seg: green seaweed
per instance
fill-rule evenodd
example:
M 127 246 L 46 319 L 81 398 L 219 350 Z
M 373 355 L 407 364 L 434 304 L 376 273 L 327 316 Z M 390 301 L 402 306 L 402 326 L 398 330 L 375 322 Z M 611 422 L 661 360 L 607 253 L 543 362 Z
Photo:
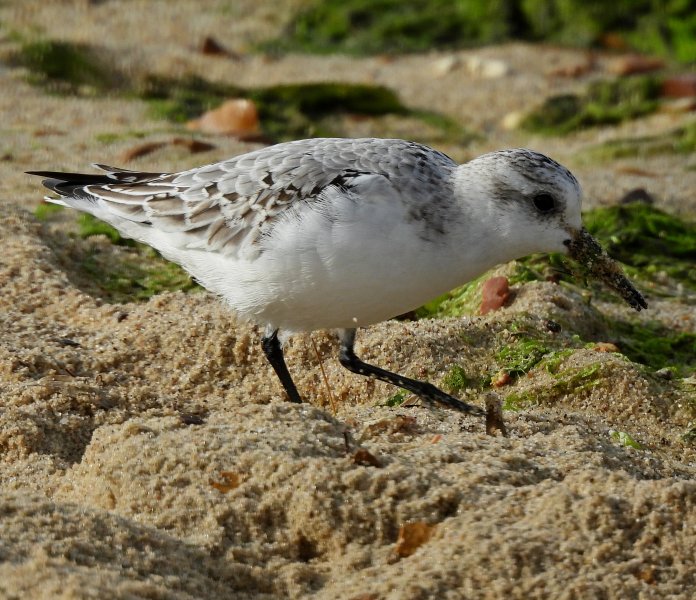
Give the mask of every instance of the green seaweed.
M 477 386 L 477 382 L 466 374 L 465 370 L 460 365 L 453 365 L 442 379 L 442 385 L 451 393 L 458 393 L 472 386 Z
M 563 134 L 593 126 L 618 123 L 651 113 L 657 108 L 660 91 L 660 80 L 652 75 L 629 77 L 606 81 L 597 81 L 590 84 L 583 95 L 567 94 L 549 97 L 539 108 L 529 113 L 522 121 L 521 127 L 526 130 L 551 135 Z
M 556 395 L 566 395 L 572 393 L 576 393 L 591 389 L 595 387 L 605 380 L 604 373 L 604 369 L 602 363 L 594 363 L 581 367 L 573 367 L 559 372 L 556 376 L 556 380 L 552 387 L 553 390 Z
M 498 352 L 496 356 L 497 361 L 501 369 L 509 375 L 515 377 L 528 373 L 533 367 L 537 365 L 550 350 L 545 344 L 538 340 L 534 339 L 521 339 L 507 345 Z
M 130 93 L 135 97 L 145 100 L 149 103 L 151 114 L 156 118 L 164 119 L 177 123 L 182 123 L 199 116 L 204 112 L 217 106 L 229 98 L 242 97 L 244 94 L 242 89 L 234 85 L 211 82 L 201 77 L 191 75 L 180 78 L 173 78 L 150 75 L 138 79 Z
M 21 42 L 18 50 L 10 56 L 10 63 L 26 67 L 30 71 L 29 82 L 46 87 L 51 92 L 75 94 L 79 93 L 91 95 L 101 92 L 111 90 L 118 86 L 121 80 L 121 75 L 104 60 L 96 49 L 88 45 L 45 39 L 35 39 Z
M 321 0 L 311 5 L 296 16 L 283 36 L 262 45 L 262 49 L 274 51 L 299 51 L 319 53 L 340 52 L 355 54 L 387 53 L 428 51 L 437 48 L 454 48 L 506 40 L 514 33 L 514 3 L 504 0 L 495 0 L 491 2 L 468 2 L 445 0 Z
M 157 294 L 167 291 L 192 291 L 200 288 L 181 267 L 164 259 L 159 253 L 150 247 L 122 237 L 116 229 L 86 213 L 79 213 L 74 221 L 72 237 L 76 236 L 82 239 L 102 235 L 107 237 L 119 249 L 112 252 L 106 252 L 98 246 L 84 248 L 84 252 L 78 253 L 77 257 L 71 256 L 69 260 L 81 287 L 108 302 L 144 301 Z M 59 221 L 67 223 L 63 216 L 63 206 L 45 203 L 38 205 L 34 213 L 39 220 L 47 223 Z
M 685 297 L 683 290 L 679 291 L 681 286 L 691 292 L 696 291 L 696 270 L 692 267 L 696 259 L 696 224 L 663 211 L 643 202 L 630 203 L 598 208 L 585 212 L 583 218 L 585 226 L 592 235 L 596 237 L 611 256 L 623 264 L 628 275 L 656 295 Z M 583 281 L 581 273 L 560 254 L 534 255 L 515 261 L 513 271 L 508 278 L 511 285 L 533 281 L 542 281 L 551 279 L 575 286 L 580 285 L 593 289 L 594 293 L 607 300 L 621 302 L 619 298 L 597 282 L 590 280 Z
M 690 423 L 688 429 L 683 433 L 681 437 L 682 441 L 688 445 L 696 446 L 696 423 Z
M 345 113 L 375 116 L 390 114 L 403 115 L 409 114 L 408 109 L 402 105 L 395 93 L 385 87 L 360 84 L 336 83 L 317 83 L 313 84 L 292 84 L 249 90 L 248 97 L 256 103 L 264 132 L 267 136 L 278 140 L 293 139 L 310 136 L 331 136 L 340 133 L 332 130 L 330 123 L 319 123 L 323 118 L 338 113 Z
M 334 82 L 280 85 L 245 89 L 231 84 L 212 82 L 197 76 L 174 78 L 146 75 L 126 77 L 102 58 L 103 53 L 90 46 L 52 40 L 40 39 L 22 43 L 10 60 L 29 69 L 29 82 L 55 92 L 90 95 L 105 92 L 121 97 L 142 99 L 148 102 L 152 116 L 183 124 L 231 98 L 247 98 L 256 103 L 264 136 L 275 142 L 306 137 L 343 135 L 336 123 L 335 114 L 346 114 L 374 117 L 392 115 L 414 119 L 438 131 L 444 140 L 460 143 L 471 141 L 474 136 L 452 118 L 430 111 L 409 109 L 402 104 L 394 92 L 383 86 Z M 117 139 L 114 135 L 100 134 L 100 140 L 110 143 Z
M 638 450 L 644 449 L 642 445 L 635 440 L 631 435 L 626 432 L 622 431 L 610 430 L 610 435 L 611 439 L 623 446 L 626 447 Z
M 418 308 L 415 312 L 416 318 L 433 318 L 456 317 L 464 315 L 473 314 L 477 312 L 481 302 L 481 293 L 480 288 L 483 283 L 490 275 L 487 273 L 449 292 L 438 297 Z
M 437 49 L 462 48 L 514 39 L 552 42 L 584 47 L 601 45 L 607 33 L 619 38 L 635 49 L 671 57 L 685 63 L 696 61 L 696 3 L 692 0 L 619 0 L 609 4 L 601 0 L 316 0 L 298 12 L 280 37 L 262 44 L 260 48 L 270 51 L 297 51 L 319 53 L 337 52 L 362 55 L 380 53 L 422 52 Z
M 103 234 L 114 244 L 131 248 L 133 250 L 118 254 L 120 261 L 109 260 L 105 265 L 106 258 L 97 251 L 90 252 L 80 266 L 89 275 L 93 284 L 98 290 L 99 295 L 109 302 L 142 301 L 164 291 L 190 291 L 198 286 L 181 267 L 164 259 L 157 251 L 145 245 L 123 237 L 114 227 L 86 213 L 80 213 L 78 217 L 78 235 L 84 239 Z
M 638 22 L 642 25 L 635 30 L 627 32 L 626 39 L 630 46 L 640 51 L 671 57 L 677 61 L 687 64 L 696 61 L 696 4 L 691 0 L 669 0 L 651 3 L 653 10 L 641 16 Z
M 669 214 L 644 202 L 631 203 L 597 208 L 583 213 L 583 221 L 588 231 L 595 236 L 611 256 L 623 264 L 629 276 L 641 282 L 654 294 L 678 295 L 676 288 L 680 285 L 691 291 L 696 291 L 696 269 L 692 268 L 696 260 L 696 223 Z M 592 288 L 604 298 L 622 301 L 592 280 L 583 282 L 564 256 L 560 254 L 535 254 L 512 262 L 512 272 L 508 275 L 509 285 L 548 280 L 563 281 L 572 285 L 583 284 Z M 456 316 L 465 312 L 449 312 L 451 299 L 460 295 L 468 301 L 457 303 L 455 307 L 473 308 L 472 298 L 476 290 L 469 290 L 469 284 L 439 298 L 427 306 L 423 313 L 428 316 Z M 483 281 L 491 275 L 486 274 L 476 281 Z
M 390 115 L 413 118 L 440 131 L 446 139 L 462 143 L 470 141 L 474 136 L 463 127 L 448 117 L 433 112 L 409 109 L 402 104 L 397 95 L 386 87 L 360 84 L 326 82 L 322 83 L 290 84 L 244 89 L 224 84 L 212 83 L 197 77 L 189 77 L 178 80 L 148 77 L 136 94 L 150 103 L 152 113 L 155 117 L 181 123 L 193 118 L 231 98 L 242 97 L 252 100 L 257 107 L 263 134 L 274 141 L 282 141 L 306 137 L 327 136 L 339 136 L 343 133 L 337 127 L 335 114 L 347 114 L 375 117 Z
M 571 348 L 567 348 L 549 353 L 543 358 L 543 365 L 549 374 L 554 375 L 558 373 L 558 370 L 561 364 L 567 360 L 576 350 Z
M 502 406 L 503 410 L 516 412 L 538 404 L 538 398 L 532 391 L 525 391 L 523 392 L 512 392 L 506 395 L 505 399 L 503 401 Z
M 548 40 L 564 44 L 590 46 L 595 45 L 609 34 L 621 39 L 630 47 L 636 50 L 667 56 L 686 63 L 696 60 L 696 22 L 695 16 L 696 3 L 690 0 L 616 0 L 610 3 L 599 0 L 521 0 L 531 38 Z
M 693 122 L 669 132 L 652 136 L 644 136 L 611 140 L 591 147 L 583 151 L 582 155 L 591 161 L 603 162 L 623 158 L 645 158 L 662 154 L 691 154 L 696 152 L 696 122 Z
M 112 226 L 88 213 L 80 213 L 77 217 L 79 227 L 78 232 L 81 238 L 85 239 L 94 236 L 103 235 L 110 239 L 112 243 L 120 245 L 132 246 L 136 244 L 132 239 L 125 238 Z
M 153 133 L 144 131 L 136 130 L 137 131 L 119 132 L 120 133 L 112 132 L 107 132 L 96 134 L 95 139 L 100 143 L 108 145 L 124 140 L 133 139 L 142 139 Z
M 632 361 L 645 365 L 655 370 L 671 367 L 679 376 L 684 376 L 696 367 L 696 334 L 690 332 L 678 331 L 669 328 L 657 321 L 628 321 L 618 320 L 610 324 L 610 331 L 622 353 Z
M 583 216 L 586 226 L 612 256 L 623 262 L 630 277 L 649 289 L 651 294 L 676 295 L 683 302 L 693 302 L 693 293 L 696 288 L 696 225 L 661 211 L 648 204 L 635 202 L 589 211 Z M 656 321 L 630 319 L 606 320 L 603 341 L 613 341 L 628 359 L 654 370 L 672 367 L 677 375 L 683 377 L 696 367 L 696 333 L 671 329 Z M 521 338 L 503 350 L 499 356 L 500 368 L 509 373 L 520 375 L 542 361 L 552 375 L 572 350 L 552 350 L 552 339 L 513 323 L 509 328 Z M 480 286 L 491 274 L 487 274 L 427 304 L 416 311 L 417 318 L 449 317 L 475 313 L 480 305 Z M 577 278 L 564 265 L 562 255 L 534 255 L 515 262 L 508 278 L 512 285 L 552 278 L 567 281 L 567 285 L 579 285 Z M 591 281 L 587 281 L 597 294 L 609 301 L 622 302 L 615 295 Z
M 191 291 L 198 287 L 179 266 L 164 259 L 154 250 L 140 243 L 118 254 L 118 261 L 110 256 L 105 256 L 97 250 L 88 253 L 80 265 L 81 271 L 88 276 L 92 293 L 108 302 L 117 303 L 122 302 L 145 301 L 153 296 L 166 291 Z
M 386 406 L 393 407 L 400 406 L 405 400 L 408 395 L 408 390 L 400 390 L 396 392 L 396 393 L 389 397 L 385 403 Z
M 610 255 L 625 265 L 630 276 L 651 282 L 654 287 L 658 287 L 665 274 L 693 291 L 696 290 L 696 223 L 692 223 L 666 213 L 646 203 L 634 202 L 629 204 L 600 208 L 587 212 L 584 216 L 584 223 L 589 232 L 596 236 Z
M 583 367 L 575 367 L 564 370 L 556 374 L 553 381 L 550 385 L 520 392 L 516 391 L 507 395 L 503 402 L 503 409 L 516 411 L 530 406 L 553 402 L 566 395 L 577 394 L 590 390 L 602 383 L 605 379 L 602 366 L 599 362 Z
M 41 221 L 47 221 L 51 219 L 54 215 L 63 211 L 65 207 L 61 205 L 47 202 L 44 201 L 35 207 L 34 212 L 34 216 Z
M 145 74 L 126 76 L 107 64 L 100 51 L 90 46 L 40 39 L 21 43 L 19 49 L 12 56 L 12 62 L 29 68 L 29 82 L 57 92 L 76 94 L 90 94 L 108 92 L 117 97 L 146 100 L 153 116 L 179 124 L 195 118 L 232 98 L 247 98 L 254 102 L 258 110 L 263 136 L 271 141 L 281 141 L 309 137 L 345 135 L 335 115 L 345 114 L 376 118 L 389 115 L 414 120 L 433 129 L 440 140 L 461 144 L 470 142 L 475 136 L 452 118 L 432 111 L 408 109 L 393 91 L 383 86 L 337 82 L 290 84 L 251 88 L 244 88 L 226 83 L 213 82 L 194 75 L 174 78 Z M 113 134 L 100 134 L 98 139 L 110 144 L 118 138 Z

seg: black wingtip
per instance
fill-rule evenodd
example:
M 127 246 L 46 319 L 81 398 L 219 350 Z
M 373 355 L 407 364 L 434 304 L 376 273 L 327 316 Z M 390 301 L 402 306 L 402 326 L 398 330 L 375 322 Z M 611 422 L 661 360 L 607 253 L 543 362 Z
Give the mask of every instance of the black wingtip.
M 78 173 L 73 173 L 46 171 L 27 171 L 25 174 L 43 177 L 45 178 L 41 183 L 48 189 L 62 196 L 71 196 L 87 185 L 102 185 L 110 182 L 109 178 L 105 175 L 98 175 Z
M 27 171 L 26 174 L 45 177 L 47 178 L 54 179 L 68 183 L 85 185 L 92 184 L 108 183 L 110 180 L 106 174 L 92 174 L 65 172 L 43 171 Z

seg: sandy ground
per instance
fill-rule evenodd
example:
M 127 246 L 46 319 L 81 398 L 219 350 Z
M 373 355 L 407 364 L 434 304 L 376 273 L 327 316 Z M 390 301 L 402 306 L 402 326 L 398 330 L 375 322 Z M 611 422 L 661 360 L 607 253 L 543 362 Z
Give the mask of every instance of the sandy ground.
M 27 85 L 21 70 L 0 66 L 1 157 L 0 206 L 0 499 L 0 596 L 8 598 L 424 598 L 691 598 L 696 587 L 696 452 L 680 439 L 692 417 L 685 405 L 695 397 L 687 382 L 660 382 L 619 355 L 584 348 L 567 359 L 570 368 L 599 364 L 603 377 L 599 384 L 505 415 L 510 437 L 487 437 L 482 422 L 440 409 L 384 407 L 394 388 L 346 373 L 335 360 L 336 344 L 329 333 L 313 333 L 338 407 L 333 411 L 308 334 L 289 341 L 287 359 L 301 392 L 310 402 L 299 406 L 283 402 L 278 383 L 260 353 L 257 329 L 240 323 L 210 294 L 167 293 L 143 303 L 109 304 L 89 292 L 70 257 L 94 250 L 116 258 L 122 250 L 101 239 L 81 240 L 44 226 L 30 214 L 42 195 L 36 181 L 21 174 L 29 168 L 82 169 L 90 162 L 118 163 L 121 152 L 138 143 L 172 136 L 171 127 L 153 119 L 139 101 L 51 97 Z M 645 186 L 665 209 L 696 216 L 694 157 L 670 156 L 597 165 L 576 159 L 579 150 L 602 139 L 666 131 L 693 116 L 665 112 L 626 126 L 584 132 L 561 140 L 531 137 L 500 127 L 505 115 L 531 107 L 551 92 L 582 86 L 613 58 L 599 57 L 599 70 L 578 81 L 547 77 L 551 69 L 584 61 L 583 52 L 515 45 L 458 53 L 398 58 L 287 57 L 271 61 L 250 55 L 238 61 L 200 55 L 192 49 L 208 34 L 238 52 L 281 29 L 294 3 L 238 2 L 155 2 L 110 0 L 103 2 L 8 2 L 0 7 L 4 51 L 12 47 L 8 31 L 39 31 L 53 38 L 101 44 L 116 54 L 122 66 L 174 75 L 193 71 L 242 85 L 334 79 L 380 83 L 396 89 L 406 104 L 445 112 L 486 135 L 470 147 L 446 149 L 461 160 L 492 148 L 525 145 L 547 152 L 574 168 L 587 192 L 587 206 L 614 202 L 628 189 Z M 513 336 L 511 322 L 521 319 L 539 329 L 547 318 L 564 323 L 560 337 L 580 333 L 601 341 L 611 309 L 601 304 L 590 307 L 576 291 L 545 282 L 520 287 L 512 305 L 486 317 L 380 324 L 359 333 L 358 350 L 365 359 L 408 375 L 440 382 L 452 365 L 463 365 L 471 375 L 491 370 L 496 350 Z M 216 149 L 196 156 L 170 146 L 125 166 L 146 169 L 177 169 L 215 160 L 256 146 L 209 136 Z M 692 305 L 653 299 L 650 317 L 686 331 L 696 331 Z M 486 80 L 464 68 L 471 56 L 505 61 L 511 73 Z M 549 376 L 537 371 L 500 394 L 536 389 Z M 626 431 L 644 447 L 639 451 L 616 443 L 609 430 Z M 144 138 L 102 142 L 99 134 L 144 131 Z M 442 75 L 443 58 L 456 66 Z M 468 400 L 482 402 L 473 390 Z

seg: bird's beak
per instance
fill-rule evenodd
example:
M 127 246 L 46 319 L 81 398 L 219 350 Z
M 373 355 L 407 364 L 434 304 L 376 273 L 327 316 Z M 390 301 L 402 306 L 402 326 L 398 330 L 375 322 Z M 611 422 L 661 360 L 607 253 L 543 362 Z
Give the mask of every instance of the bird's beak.
M 637 311 L 647 308 L 647 304 L 643 296 L 634 286 L 626 276 L 618 263 L 611 259 L 602 247 L 588 232 L 585 228 L 570 230 L 571 237 L 565 244 L 568 249 L 568 255 L 583 266 L 587 271 L 589 275 L 598 279 L 616 292 Z

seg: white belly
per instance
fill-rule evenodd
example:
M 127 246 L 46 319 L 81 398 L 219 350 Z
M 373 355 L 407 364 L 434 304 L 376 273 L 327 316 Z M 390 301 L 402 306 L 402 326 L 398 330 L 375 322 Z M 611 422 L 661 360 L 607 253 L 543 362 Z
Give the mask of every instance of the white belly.
M 425 302 L 480 274 L 490 266 L 478 257 L 454 256 L 448 244 L 420 239 L 422 225 L 395 211 L 393 204 L 375 208 L 375 202 L 358 205 L 351 203 L 331 219 L 321 212 L 308 209 L 302 213 L 301 221 L 285 220 L 263 241 L 259 257 L 247 260 L 198 251 L 185 251 L 175 258 L 207 288 L 221 295 L 242 316 L 263 324 L 291 331 L 358 327 L 381 321 L 416 308 Z

